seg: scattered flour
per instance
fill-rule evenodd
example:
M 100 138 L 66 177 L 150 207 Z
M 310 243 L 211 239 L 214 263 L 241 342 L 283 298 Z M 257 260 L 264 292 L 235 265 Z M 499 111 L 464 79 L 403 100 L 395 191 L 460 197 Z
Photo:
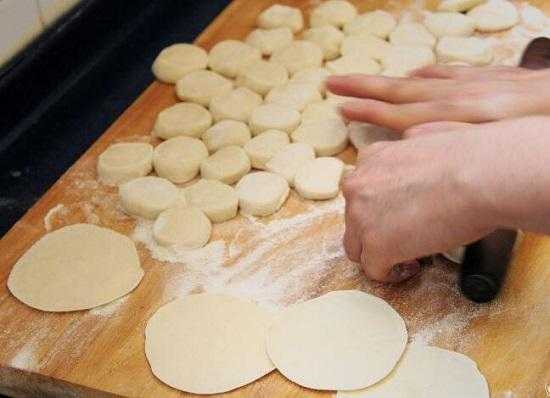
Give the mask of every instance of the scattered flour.
M 108 317 L 118 311 L 119 309 L 125 302 L 128 298 L 128 295 L 126 295 L 109 303 L 89 310 L 89 314 L 96 316 L 104 317 Z
M 44 226 L 47 232 L 52 230 L 52 220 L 57 214 L 58 213 L 62 214 L 62 213 L 67 211 L 64 205 L 60 203 L 50 209 L 44 218 Z

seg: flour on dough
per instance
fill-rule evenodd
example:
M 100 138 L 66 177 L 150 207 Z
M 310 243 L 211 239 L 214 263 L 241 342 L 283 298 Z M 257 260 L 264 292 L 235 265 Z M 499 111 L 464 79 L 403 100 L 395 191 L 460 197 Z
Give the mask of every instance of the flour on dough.
M 251 161 L 251 166 L 257 169 L 265 169 L 268 161 L 285 147 L 291 143 L 288 135 L 286 132 L 278 130 L 267 130 L 250 140 L 244 147 L 245 150 Z
M 189 207 L 175 206 L 160 213 L 153 225 L 153 236 L 155 240 L 159 245 L 167 247 L 175 247 L 189 249 L 196 249 L 204 246 L 209 241 L 212 227 L 210 221 L 204 213 L 197 207 Z
M 289 186 L 286 180 L 278 174 L 270 172 L 261 171 L 246 175 L 236 184 L 236 191 L 239 198 L 239 205 L 241 213 L 256 216 L 267 216 L 272 214 L 279 210 L 286 200 L 289 194 Z
M 233 187 L 216 180 L 206 180 L 202 179 L 194 184 L 184 189 L 185 197 L 188 205 L 201 209 L 211 221 L 217 223 L 226 221 L 235 217 L 237 213 L 238 205 L 238 197 Z
M 225 94 L 231 91 L 233 87 L 233 82 L 214 72 L 206 70 L 197 70 L 187 74 L 176 82 L 176 93 L 179 99 L 186 101 L 193 102 L 204 106 L 208 106 L 212 98 L 216 96 Z
M 209 157 L 203 160 L 200 166 L 201 173 L 201 177 L 205 179 L 214 179 L 228 184 L 232 184 L 238 181 L 251 170 L 251 165 L 250 161 L 244 149 L 238 146 L 228 146 L 219 150 Z
M 279 4 L 274 4 L 260 13 L 257 19 L 257 24 L 260 28 L 269 29 L 284 27 L 289 27 L 293 33 L 300 31 L 303 27 L 304 23 L 301 11 L 297 8 L 292 7 Z
M 152 134 L 162 139 L 167 139 L 179 136 L 199 137 L 209 128 L 212 123 L 212 117 L 206 108 L 198 104 L 192 103 L 179 103 L 161 111 L 158 115 L 154 125 Z
M 119 186 L 119 196 L 122 207 L 126 213 L 148 219 L 154 219 L 164 210 L 172 206 L 177 201 L 179 193 L 178 188 L 168 180 L 163 178 L 152 176 L 147 176 L 134 179 Z
M 202 139 L 209 152 L 212 153 L 224 147 L 233 145 L 244 146 L 251 138 L 251 133 L 248 125 L 240 121 L 232 120 L 226 119 L 228 120 L 223 120 L 215 124 L 211 127 L 203 134 Z
M 192 179 L 198 174 L 201 161 L 208 156 L 208 151 L 205 145 L 198 138 L 184 137 L 174 137 L 163 142 L 155 147 L 153 158 L 154 169 L 158 176 L 165 178 L 174 183 L 183 183 Z
M 145 143 L 120 143 L 109 146 L 98 158 L 97 169 L 98 179 L 103 183 L 110 185 L 117 185 L 128 181 L 134 178 L 145 176 L 152 170 L 153 150 L 152 145 Z
M 337 196 L 340 189 L 340 184 L 344 171 L 344 164 L 340 159 L 329 157 L 321 157 L 310 161 L 299 168 L 296 173 L 294 180 L 294 186 L 298 194 L 304 199 L 319 200 L 324 200 L 333 198 Z
M 196 70 L 205 69 L 208 61 L 208 56 L 205 50 L 195 45 L 184 43 L 179 43 L 170 46 L 162 50 L 155 60 L 152 66 L 152 70 L 155 76 L 160 80 L 167 83 L 174 83 L 188 73 Z
M 266 167 L 267 170 L 278 174 L 286 179 L 290 186 L 294 186 L 294 178 L 297 170 L 304 164 L 315 158 L 315 153 L 313 148 L 311 145 L 304 143 L 293 143 L 286 146 L 279 152 L 275 155 L 267 162 Z

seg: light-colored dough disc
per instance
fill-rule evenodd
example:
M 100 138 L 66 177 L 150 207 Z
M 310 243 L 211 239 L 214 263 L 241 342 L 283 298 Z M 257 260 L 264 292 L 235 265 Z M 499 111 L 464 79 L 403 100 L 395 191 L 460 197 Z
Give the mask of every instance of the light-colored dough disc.
M 284 27 L 288 27 L 294 32 L 300 31 L 304 25 L 302 13 L 298 8 L 291 7 L 279 4 L 274 4 L 258 15 L 257 24 L 260 28 L 269 29 Z
M 462 12 L 467 11 L 480 4 L 484 3 L 487 0 L 441 0 L 438 6 L 438 10 L 443 11 L 447 11 Z
M 298 72 L 293 75 L 290 81 L 294 83 L 307 83 L 314 84 L 322 95 L 324 95 L 326 91 L 325 82 L 330 74 L 328 70 L 324 68 L 312 68 L 310 69 L 306 69 Z
M 213 98 L 210 104 L 210 111 L 215 121 L 229 119 L 247 122 L 253 109 L 262 103 L 262 97 L 258 94 L 245 87 L 239 87 L 230 92 L 230 93 L 219 96 Z
M 252 62 L 243 68 L 237 79 L 237 85 L 246 87 L 262 96 L 268 93 L 272 88 L 286 84 L 288 81 L 288 72 L 284 66 L 263 60 L 259 60 Z
M 383 398 L 416 397 L 475 398 L 489 398 L 489 392 L 486 380 L 479 371 L 475 362 L 462 354 L 434 347 L 417 344 L 411 344 L 407 348 L 397 366 L 389 376 L 378 384 L 363 390 L 343 392 L 339 391 L 336 398 Z
M 294 186 L 299 195 L 303 198 L 314 200 L 322 200 L 334 198 L 338 195 L 340 182 L 344 172 L 344 164 L 340 159 L 329 157 L 319 157 L 305 164 L 297 170 L 294 180 Z
M 153 135 L 163 139 L 167 139 L 179 136 L 199 137 L 209 128 L 212 123 L 212 117 L 208 111 L 203 106 L 193 103 L 179 103 L 165 109 L 158 114 L 153 130 Z
M 197 70 L 187 74 L 176 82 L 176 93 L 179 99 L 186 101 L 197 103 L 204 106 L 208 106 L 212 98 L 216 96 L 225 94 L 231 91 L 233 87 L 233 82 L 214 72 L 206 70 Z
M 392 45 L 407 46 L 424 46 L 432 48 L 436 45 L 436 39 L 428 30 L 424 25 L 414 22 L 403 22 L 405 23 L 400 23 L 390 35 L 389 40 Z
M 305 124 L 309 122 L 314 122 L 325 119 L 338 119 L 344 122 L 344 119 L 341 115 L 338 109 L 338 103 L 332 100 L 329 99 L 319 102 L 308 104 L 302 113 L 302 123 Z
M 358 53 L 356 54 L 345 55 L 335 60 L 326 63 L 326 68 L 333 74 L 350 74 L 359 73 L 375 75 L 379 73 L 381 69 L 380 64 L 364 54 Z
M 323 52 L 318 45 L 309 41 L 301 40 L 296 40 L 287 46 L 276 51 L 272 55 L 270 61 L 271 62 L 279 64 L 285 67 L 291 75 L 301 70 L 319 67 L 322 65 L 323 59 Z
M 277 317 L 269 331 L 267 342 L 268 355 L 281 373 L 290 380 L 304 387 L 322 390 L 349 390 L 365 388 L 386 377 L 395 366 L 404 351 L 407 340 L 407 332 L 403 320 L 395 310 L 380 298 L 358 291 L 334 291 L 312 300 L 289 307 Z
M 203 136 L 202 139 L 210 153 L 212 153 L 224 147 L 233 145 L 244 146 L 251 138 L 251 133 L 249 128 L 243 121 L 229 120 L 223 120 L 215 124 L 206 131 Z
M 283 131 L 290 133 L 296 129 L 300 122 L 300 113 L 294 108 L 278 103 L 266 103 L 254 109 L 250 116 L 249 124 L 253 134 L 256 135 L 271 129 Z
M 155 76 L 160 80 L 167 83 L 174 83 L 188 73 L 197 70 L 206 68 L 208 60 L 208 56 L 205 50 L 195 45 L 183 43 L 179 43 L 170 46 L 162 50 L 153 63 L 152 70 Z
M 303 33 L 303 39 L 317 44 L 321 48 L 325 60 L 330 60 L 340 56 L 340 46 L 344 38 L 344 34 L 340 30 L 335 27 L 327 24 L 326 26 L 314 27 L 307 30 Z
M 433 52 L 430 48 L 422 46 L 391 46 L 382 61 L 383 69 L 382 75 L 389 76 L 394 76 L 398 77 L 405 76 L 410 72 L 416 69 L 426 66 L 431 65 L 435 63 L 435 56 Z
M 281 28 L 267 29 L 255 29 L 246 37 L 246 43 L 256 48 L 264 55 L 270 56 L 275 51 L 288 45 L 293 41 L 293 34 L 291 29 L 287 27 L 279 27 Z
M 266 354 L 265 341 L 267 330 L 272 321 L 270 315 L 253 303 L 229 296 L 206 294 L 196 294 L 175 300 L 157 310 L 149 320 L 145 330 L 145 353 L 153 374 L 163 382 L 174 388 L 191 393 L 204 394 L 213 394 L 229 391 L 252 382 L 273 370 L 273 365 Z
M 436 52 L 438 61 L 443 63 L 456 62 L 465 62 L 471 65 L 476 65 L 480 66 L 489 64 L 493 59 L 493 55 L 490 43 L 481 38 L 475 37 L 442 37 L 439 41 L 436 47 Z
M 166 247 L 170 247 L 174 246 L 179 248 L 192 249 L 203 247 L 210 240 L 212 226 L 210 221 L 204 213 L 197 207 L 189 207 L 175 206 L 160 213 L 153 226 L 153 237 L 158 244 Z
M 427 15 L 423 22 L 426 27 L 435 37 L 440 38 L 444 36 L 462 36 L 467 37 L 472 35 L 475 30 L 475 22 L 472 18 L 457 12 L 437 12 L 435 13 L 431 13 Z
M 313 120 L 302 123 L 291 135 L 292 142 L 303 142 L 312 146 L 318 156 L 329 156 L 334 155 L 344 150 L 348 144 L 348 133 L 346 125 L 342 120 L 334 118 L 327 118 L 323 119 Z
M 357 10 L 353 4 L 345 0 L 329 0 L 322 3 L 312 10 L 310 17 L 310 24 L 312 27 L 327 26 L 334 26 L 340 28 L 352 20 L 357 16 Z
M 189 137 L 175 137 L 163 142 L 156 147 L 154 151 L 153 162 L 155 170 L 158 176 L 169 180 L 174 183 L 183 183 L 192 179 L 198 174 L 201 161 L 208 156 L 208 151 L 204 144 L 198 139 Z
M 240 180 L 236 186 L 236 191 L 239 198 L 239 206 L 242 213 L 257 216 L 267 216 L 272 214 L 279 210 L 286 200 L 289 193 L 289 186 L 287 181 L 281 176 L 276 173 L 261 171 L 246 175 Z
M 348 124 L 349 138 L 351 143 L 358 150 L 378 141 L 390 141 L 400 139 L 398 134 L 386 128 L 367 123 L 353 121 Z
M 283 148 L 282 150 L 272 157 L 266 165 L 267 170 L 278 174 L 286 179 L 290 186 L 294 186 L 294 178 L 297 170 L 304 164 L 315 158 L 315 153 L 313 148 L 311 145 L 304 143 L 291 143 Z
M 494 0 L 483 4 L 479 5 L 469 11 L 467 15 L 475 21 L 476 29 L 483 32 L 495 32 L 511 28 L 519 22 L 519 15 L 515 5 L 507 0 Z
M 140 177 L 123 184 L 119 186 L 119 195 L 122 206 L 126 213 L 134 216 L 138 216 L 149 219 L 154 219 L 164 210 L 172 206 L 178 200 L 179 192 L 176 186 L 166 179 L 153 176 Z
M 377 10 L 371 12 L 359 15 L 344 26 L 344 33 L 348 35 L 363 34 L 372 34 L 384 39 L 388 37 L 391 32 L 395 29 L 396 21 L 394 17 L 388 12 L 381 10 Z
M 185 189 L 185 197 L 188 205 L 200 208 L 208 217 L 211 221 L 217 223 L 226 221 L 235 217 L 237 213 L 238 205 L 238 197 L 233 187 L 216 180 L 206 180 L 202 179 Z
M 141 268 L 139 258 L 134 244 L 128 237 L 108 229 L 89 224 L 74 224 L 47 234 L 37 241 L 31 247 L 15 264 L 8 278 L 7 285 L 11 293 L 22 302 L 39 310 L 56 312 L 81 310 L 91 308 L 108 303 L 132 291 L 139 283 L 144 274 Z
M 250 161 L 243 148 L 236 146 L 229 146 L 221 149 L 206 159 L 203 160 L 200 167 L 202 178 L 218 180 L 227 184 L 233 184 L 239 180 L 250 171 L 251 167 Z
M 351 36 L 347 36 L 342 43 L 341 51 L 343 56 L 360 54 L 362 55 L 377 60 L 381 60 L 386 54 L 391 45 L 385 40 L 371 34 L 367 33 L 365 34 L 359 34 Z
M 309 83 L 299 83 L 293 82 L 285 85 L 273 88 L 267 95 L 265 99 L 266 103 L 273 103 L 292 108 L 298 111 L 302 111 L 308 104 L 322 100 L 322 97 L 320 93 L 317 89 L 316 85 Z
M 101 182 L 110 185 L 117 185 L 128 181 L 135 178 L 147 175 L 152 170 L 153 148 L 150 144 L 144 143 L 120 143 L 109 146 L 98 158 L 97 168 L 98 178 Z
M 286 132 L 278 130 L 267 130 L 255 137 L 246 144 L 244 148 L 251 161 L 252 168 L 260 169 L 265 169 L 268 161 L 290 143 L 289 135 Z
M 261 59 L 261 54 L 259 50 L 243 42 L 236 40 L 225 40 L 217 43 L 210 51 L 208 58 L 208 65 L 212 70 L 230 78 L 236 77 L 245 66 L 252 61 Z

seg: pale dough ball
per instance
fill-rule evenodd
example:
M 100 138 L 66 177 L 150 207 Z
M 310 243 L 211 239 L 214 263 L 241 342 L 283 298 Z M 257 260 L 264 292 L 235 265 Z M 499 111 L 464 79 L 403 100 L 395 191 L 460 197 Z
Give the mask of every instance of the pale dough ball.
M 223 120 L 210 127 L 204 134 L 202 139 L 207 148 L 210 153 L 215 152 L 221 148 L 233 145 L 244 146 L 251 138 L 250 128 L 244 122 L 233 120 Z
M 371 58 L 361 53 L 345 55 L 335 60 L 326 63 L 326 68 L 333 74 L 350 74 L 359 73 L 375 75 L 379 73 L 381 69 L 380 64 Z
M 208 61 L 208 56 L 205 50 L 195 45 L 183 43 L 179 43 L 170 46 L 162 50 L 155 60 L 152 66 L 152 70 L 155 76 L 160 80 L 167 83 L 174 83 L 188 73 L 197 70 L 206 68 Z
M 243 177 L 236 186 L 236 191 L 239 198 L 239 206 L 242 213 L 255 216 L 267 216 L 272 214 L 279 210 L 286 200 L 289 194 L 289 186 L 287 182 L 284 178 L 277 174 L 269 172 L 262 171 L 249 174 Z
M 267 29 L 256 29 L 249 33 L 246 39 L 246 43 L 256 48 L 264 55 L 268 56 L 277 50 L 290 44 L 293 39 L 293 34 L 291 29 L 287 27 L 279 27 L 281 28 Z
M 216 96 L 225 94 L 231 91 L 233 87 L 233 82 L 214 72 L 206 70 L 198 70 L 187 74 L 176 82 L 176 93 L 179 99 L 186 101 L 197 103 L 204 106 L 208 106 L 212 98 Z
M 386 128 L 367 123 L 353 121 L 348 124 L 349 137 L 350 141 L 354 147 L 358 150 L 378 141 L 390 141 L 399 139 L 399 135 L 395 132 Z
M 305 164 L 297 170 L 294 180 L 294 186 L 297 192 L 302 198 L 314 200 L 320 200 L 331 199 L 338 195 L 340 188 L 340 182 L 344 172 L 344 163 L 339 159 L 331 157 L 319 157 Z
M 210 221 L 202 211 L 195 207 L 184 207 L 176 206 L 163 211 L 159 215 L 153 225 L 153 236 L 155 240 L 159 245 L 167 247 L 175 246 L 179 248 L 192 249 L 196 249 L 204 246 L 210 240 L 212 226 Z
M 344 25 L 344 32 L 346 35 L 365 34 L 372 34 L 384 39 L 388 37 L 391 32 L 395 29 L 396 21 L 394 17 L 388 12 L 379 10 L 359 15 L 349 22 Z
M 265 169 L 268 161 L 285 147 L 291 143 L 288 135 L 286 132 L 277 130 L 268 130 L 255 137 L 246 144 L 244 148 L 251 161 L 252 168 L 261 169 Z
M 212 117 L 208 110 L 202 106 L 194 103 L 179 103 L 161 111 L 158 115 L 153 128 L 153 135 L 163 139 L 167 139 L 179 136 L 199 137 L 212 125 Z
M 314 27 L 327 26 L 334 26 L 340 28 L 352 20 L 357 16 L 357 10 L 353 4 L 345 0 L 329 0 L 322 3 L 312 10 L 309 21 L 310 21 L 310 26 Z
M 229 146 L 221 149 L 209 157 L 203 160 L 200 166 L 201 174 L 202 178 L 218 180 L 227 184 L 233 184 L 239 180 L 250 171 L 251 167 L 250 161 L 243 148 L 236 146 Z
M 304 31 L 303 35 L 303 39 L 317 44 L 321 48 L 325 60 L 330 60 L 340 56 L 340 46 L 345 35 L 338 29 L 330 25 L 325 26 L 315 27 Z
M 391 34 L 389 40 L 392 45 L 415 46 L 426 46 L 432 48 L 436 45 L 436 39 L 427 29 L 424 25 L 414 22 L 405 22 L 399 24 Z
M 284 27 L 288 27 L 294 32 L 300 31 L 304 25 L 302 13 L 298 8 L 291 7 L 279 4 L 274 4 L 258 15 L 257 24 L 260 28 L 269 29 Z
M 465 62 L 471 65 L 479 65 L 477 66 L 488 65 L 493 59 L 493 55 L 490 43 L 481 38 L 473 37 L 442 37 L 439 41 L 436 47 L 436 52 L 439 62 L 447 63 L 452 62 Z
M 317 68 L 305 69 L 298 72 L 293 75 L 290 81 L 298 83 L 307 83 L 314 84 L 322 95 L 324 95 L 326 91 L 325 80 L 331 75 L 327 69 L 320 67 L 322 68 Z
M 313 147 L 317 156 L 331 156 L 343 151 L 347 147 L 348 141 L 348 132 L 345 123 L 339 119 L 332 118 L 330 119 L 323 119 L 308 121 L 300 125 L 291 135 L 292 141 L 307 143 Z
M 484 3 L 487 0 L 441 0 L 438 6 L 438 10 L 443 11 L 447 11 L 462 12 L 467 11 L 480 4 Z
M 435 56 L 433 52 L 430 48 L 423 46 L 391 46 L 385 56 L 381 61 L 384 68 L 383 75 L 400 77 L 405 76 L 410 72 L 416 69 L 426 66 L 431 65 L 435 63 Z
M 238 205 L 238 197 L 233 187 L 216 180 L 207 180 L 201 179 L 196 183 L 188 187 L 184 190 L 186 200 L 189 206 L 193 206 L 202 210 L 212 222 L 217 223 L 226 221 L 235 217 L 237 213 Z
M 293 143 L 284 147 L 281 151 L 276 154 L 267 162 L 266 167 L 267 170 L 278 174 L 287 180 L 290 186 L 294 186 L 294 178 L 297 170 L 303 165 L 315 158 L 315 153 L 313 148 L 311 145 L 304 143 Z
M 199 139 L 188 137 L 176 137 L 165 141 L 157 146 L 154 151 L 153 162 L 155 170 L 158 176 L 165 178 L 174 183 L 183 183 L 195 178 L 199 171 L 200 164 L 204 159 L 208 157 L 208 151 L 205 145 Z
M 321 66 L 323 61 L 323 52 L 318 45 L 309 41 L 301 40 L 297 40 L 287 46 L 276 51 L 272 55 L 270 61 L 284 66 L 288 70 L 291 75 L 301 70 L 313 68 Z
M 172 206 L 178 200 L 179 192 L 178 188 L 168 180 L 163 178 L 151 176 L 140 177 L 120 185 L 119 190 L 119 195 L 123 209 L 128 214 L 149 219 L 154 219 L 164 210 Z
M 387 41 L 368 33 L 366 34 L 359 34 L 351 36 L 348 36 L 342 41 L 341 52 L 343 56 L 352 55 L 350 56 L 362 55 L 377 60 L 381 60 L 386 54 L 391 45 Z
M 261 59 L 261 54 L 259 50 L 247 44 L 237 40 L 225 40 L 217 43 L 210 51 L 208 57 L 208 65 L 212 70 L 230 78 L 236 77 L 242 69 L 245 66 L 252 61 Z
M 519 21 L 519 15 L 514 4 L 505 0 L 495 0 L 479 5 L 469 11 L 467 15 L 475 21 L 476 29 L 482 32 L 495 32 L 510 28 L 517 24 Z
M 250 115 L 249 124 L 254 136 L 264 131 L 272 129 L 283 131 L 287 133 L 290 133 L 296 129 L 300 123 L 301 119 L 300 113 L 295 109 L 289 106 L 277 103 L 266 103 L 255 108 Z
M 301 111 L 310 103 L 322 100 L 322 96 L 314 85 L 309 83 L 289 83 L 283 86 L 276 87 L 269 92 L 265 99 L 266 103 L 270 104 L 274 103 L 283 106 L 289 107 L 298 111 Z
M 117 185 L 128 181 L 134 178 L 145 176 L 152 170 L 153 150 L 152 145 L 145 143 L 120 143 L 109 146 L 98 158 L 97 169 L 98 179 L 103 183 L 109 185 Z
M 262 97 L 258 94 L 245 87 L 239 87 L 227 94 L 215 97 L 212 100 L 209 108 L 213 118 L 216 122 L 225 119 L 229 119 L 247 122 L 253 109 L 260 105 L 262 102 Z
M 440 38 L 444 36 L 471 36 L 475 30 L 475 22 L 472 18 L 457 12 L 437 12 L 435 13 L 431 13 L 427 15 L 423 22 L 426 27 L 435 37 Z
M 302 113 L 302 123 L 313 122 L 324 119 L 329 119 L 333 118 L 338 119 L 344 121 L 338 109 L 338 103 L 332 100 L 328 99 L 327 100 L 319 102 L 308 104 Z
M 262 96 L 266 94 L 273 88 L 288 83 L 288 72 L 284 66 L 263 60 L 257 60 L 249 64 L 242 70 L 237 79 L 237 85 L 246 87 Z

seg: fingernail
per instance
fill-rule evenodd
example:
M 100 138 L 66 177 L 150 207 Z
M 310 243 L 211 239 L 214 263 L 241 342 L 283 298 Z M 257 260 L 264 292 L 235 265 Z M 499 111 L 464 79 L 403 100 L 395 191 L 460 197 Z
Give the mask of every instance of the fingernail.
M 389 278 L 390 282 L 396 283 L 404 281 L 410 278 L 415 275 L 419 272 L 421 268 L 420 264 L 418 260 L 411 260 L 413 261 L 408 261 L 397 264 L 393 267 L 390 273 Z

